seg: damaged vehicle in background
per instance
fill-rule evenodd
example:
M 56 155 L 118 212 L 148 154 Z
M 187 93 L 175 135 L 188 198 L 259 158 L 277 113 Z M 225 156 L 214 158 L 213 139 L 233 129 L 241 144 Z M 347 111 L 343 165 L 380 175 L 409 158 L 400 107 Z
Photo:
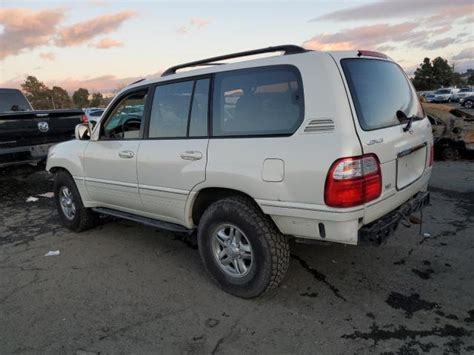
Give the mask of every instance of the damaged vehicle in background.
M 434 137 L 436 155 L 441 157 L 444 160 L 452 160 L 459 159 L 464 152 L 474 152 L 474 116 L 471 114 L 462 110 L 454 108 L 448 105 L 439 105 L 423 103 L 423 107 L 431 123 Z
M 75 126 L 81 122 L 81 118 L 83 114 L 82 110 L 72 109 L 46 110 L 33 110 L 31 105 L 21 91 L 17 89 L 4 88 L 0 88 L 0 168 L 13 165 L 32 163 L 36 164 L 40 161 L 45 159 L 49 148 L 54 144 L 73 139 Z
M 290 262 L 289 239 L 335 242 L 345 244 L 374 243 L 379 245 L 393 233 L 401 221 L 430 203 L 427 188 L 433 164 L 433 147 L 431 126 L 423 111 L 414 89 L 402 68 L 382 53 L 361 50 L 328 52 L 310 51 L 292 44 L 220 56 L 168 68 L 160 78 L 130 85 L 116 95 L 92 133 L 88 125 L 78 125 L 75 140 L 57 145 L 50 150 L 46 167 L 54 176 L 54 192 L 57 209 L 64 226 L 78 232 L 94 227 L 100 214 L 123 218 L 165 229 L 196 235 L 202 261 L 211 278 L 228 293 L 245 298 L 256 297 L 277 286 L 282 281 Z M 224 60 L 277 52 L 283 55 L 212 66 Z M 180 70 L 204 65 L 209 67 L 180 72 Z

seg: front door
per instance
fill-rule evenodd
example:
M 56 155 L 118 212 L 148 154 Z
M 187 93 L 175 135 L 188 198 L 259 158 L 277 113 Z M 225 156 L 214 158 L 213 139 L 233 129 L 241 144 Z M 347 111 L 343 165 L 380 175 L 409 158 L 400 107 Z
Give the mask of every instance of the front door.
M 155 88 L 148 129 L 145 138 L 139 146 L 137 166 L 140 196 L 142 200 L 144 211 L 152 214 L 159 219 L 176 223 L 183 223 L 186 201 L 191 190 L 199 183 L 205 181 L 205 170 L 207 158 L 208 132 L 207 133 L 208 113 L 209 78 L 202 78 L 198 80 L 191 80 L 159 85 Z
M 117 100 L 117 104 L 106 113 L 100 127 L 100 135 L 98 140 L 91 140 L 85 151 L 85 183 L 89 197 L 102 206 L 132 212 L 142 210 L 142 204 L 138 193 L 137 174 L 137 156 L 143 132 L 143 118 L 146 111 L 147 89 L 142 88 L 137 91 L 125 93 L 122 98 Z

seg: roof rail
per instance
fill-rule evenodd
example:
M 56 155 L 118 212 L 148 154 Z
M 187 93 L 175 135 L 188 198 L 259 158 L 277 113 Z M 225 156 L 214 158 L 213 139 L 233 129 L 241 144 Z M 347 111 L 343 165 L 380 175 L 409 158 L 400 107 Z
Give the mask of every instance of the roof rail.
M 219 56 L 186 63 L 180 64 L 169 68 L 164 71 L 161 76 L 165 76 L 175 74 L 177 70 L 185 68 L 198 66 L 209 65 L 219 65 L 224 63 L 215 63 L 215 62 L 223 60 L 254 55 L 267 53 L 278 52 L 284 52 L 284 55 L 295 54 L 309 51 L 299 46 L 293 45 L 280 45 L 276 46 L 252 50 L 240 52 Z
M 136 84 L 145 80 L 146 80 L 145 78 L 141 78 L 141 79 L 135 81 L 126 85 L 126 86 L 130 86 Z

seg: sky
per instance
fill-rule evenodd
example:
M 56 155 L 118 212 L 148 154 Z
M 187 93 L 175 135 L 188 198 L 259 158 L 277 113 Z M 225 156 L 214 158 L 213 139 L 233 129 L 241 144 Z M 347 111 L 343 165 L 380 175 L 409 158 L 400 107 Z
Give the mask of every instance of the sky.
M 0 87 L 19 87 L 27 75 L 35 76 L 49 86 L 58 85 L 71 92 L 82 86 L 93 92 L 110 93 L 140 78 L 156 77 L 168 67 L 180 63 L 223 54 L 281 44 L 296 44 L 315 50 L 365 49 L 381 51 L 395 60 L 411 75 L 424 57 L 434 58 L 440 56 L 447 59 L 459 73 L 474 67 L 474 1 L 452 0 L 302 1 L 186 1 L 116 1 L 108 0 L 44 1 L 0 0 Z

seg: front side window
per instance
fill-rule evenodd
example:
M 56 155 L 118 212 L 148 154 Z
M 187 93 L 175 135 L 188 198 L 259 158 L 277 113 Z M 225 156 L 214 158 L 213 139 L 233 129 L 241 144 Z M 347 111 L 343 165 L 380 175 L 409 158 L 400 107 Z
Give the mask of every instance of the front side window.
M 215 77 L 213 104 L 213 136 L 244 136 L 267 135 L 289 135 L 295 132 L 303 120 L 304 110 L 303 93 L 301 81 L 299 74 L 294 68 L 286 66 L 275 66 L 275 67 L 248 69 L 218 73 Z
M 108 117 L 105 122 L 102 130 L 101 139 L 138 139 L 139 137 L 144 115 L 144 111 L 147 95 L 147 91 L 141 91 L 125 96 L 115 107 L 112 112 Z

